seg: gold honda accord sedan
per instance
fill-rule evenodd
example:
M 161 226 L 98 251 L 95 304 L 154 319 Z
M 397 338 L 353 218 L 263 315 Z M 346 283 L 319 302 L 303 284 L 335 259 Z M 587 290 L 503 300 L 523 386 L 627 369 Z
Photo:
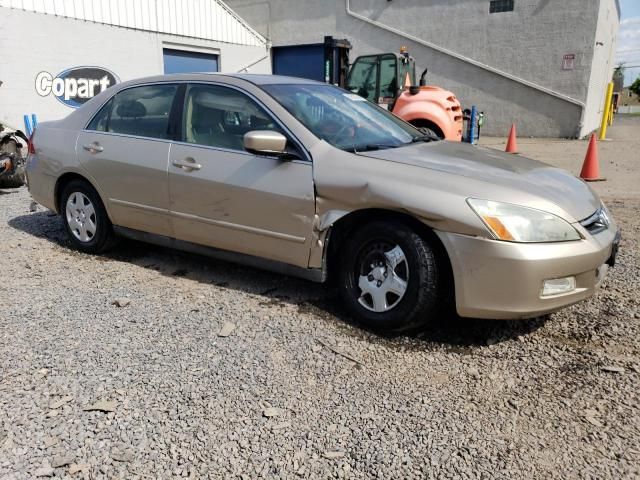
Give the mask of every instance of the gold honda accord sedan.
M 588 185 L 566 172 L 537 161 L 471 145 L 437 140 L 427 131 L 417 129 L 361 97 L 331 85 L 294 78 L 265 75 L 190 74 L 159 76 L 121 83 L 104 91 L 62 120 L 39 124 L 30 142 L 27 169 L 29 190 L 36 201 L 60 214 L 73 246 L 84 252 L 99 253 L 111 247 L 117 235 L 210 255 L 320 282 L 333 277 L 352 316 L 370 328 L 399 332 L 420 327 L 447 305 L 454 305 L 460 316 L 482 318 L 525 318 L 546 314 L 590 297 L 614 262 L 620 233 L 606 207 Z

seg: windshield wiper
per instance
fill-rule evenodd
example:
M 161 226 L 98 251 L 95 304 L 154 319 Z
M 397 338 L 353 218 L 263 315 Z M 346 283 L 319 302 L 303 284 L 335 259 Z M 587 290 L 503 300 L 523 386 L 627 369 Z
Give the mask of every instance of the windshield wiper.
M 344 147 L 340 148 L 343 150 L 355 153 L 385 149 L 397 148 L 405 144 L 396 145 L 386 144 L 364 144 L 362 145 L 356 145 Z

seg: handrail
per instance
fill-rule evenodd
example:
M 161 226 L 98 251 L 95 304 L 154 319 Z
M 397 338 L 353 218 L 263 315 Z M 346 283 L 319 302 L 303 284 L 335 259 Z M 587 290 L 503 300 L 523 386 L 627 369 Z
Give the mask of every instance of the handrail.
M 490 66 L 468 57 L 453 51 L 417 37 L 413 35 L 367 17 L 351 10 L 350 5 L 350 0 L 345 0 L 346 12 L 348 15 L 375 26 L 442 53 L 508 79 L 557 98 L 579 106 L 585 109 L 585 103 L 569 96 L 506 72 Z
M 268 59 L 271 55 L 271 42 L 267 41 L 267 53 L 258 59 L 253 61 L 247 65 L 235 71 L 238 73 L 248 72 L 250 68 L 264 60 Z

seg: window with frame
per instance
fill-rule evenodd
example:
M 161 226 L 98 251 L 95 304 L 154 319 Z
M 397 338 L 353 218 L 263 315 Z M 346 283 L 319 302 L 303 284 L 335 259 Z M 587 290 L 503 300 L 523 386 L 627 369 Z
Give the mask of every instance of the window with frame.
M 87 127 L 90 130 L 125 134 L 152 138 L 167 139 L 171 138 L 169 130 L 169 119 L 175 95 L 178 87 L 174 83 L 164 85 L 149 85 L 129 88 L 118 93 L 103 106 Z
M 378 79 L 378 56 L 367 56 L 365 57 L 360 57 L 353 65 L 349 74 L 347 89 L 348 90 L 361 96 L 372 102 L 377 103 L 376 92 L 376 86 Z
M 113 101 L 113 96 L 99 111 L 93 118 L 87 127 L 87 130 L 90 130 L 103 132 L 107 131 L 108 125 L 108 121 Z
M 306 85 L 273 84 L 261 87 L 273 97 L 315 136 L 338 148 L 350 151 L 364 149 L 371 145 L 386 148 L 410 144 L 416 138 L 422 136 L 420 132 L 391 113 L 357 95 L 333 86 L 320 84 Z
M 497 13 L 509 12 L 514 11 L 514 0 L 490 0 L 490 7 L 489 12 L 490 14 Z
M 395 55 L 390 55 L 381 57 L 380 62 L 380 91 L 379 96 L 385 98 L 395 98 L 398 92 L 400 79 L 397 78 L 397 60 Z
M 217 72 L 219 69 L 219 58 L 217 54 L 179 50 L 165 48 L 163 50 L 164 74 L 181 73 L 206 72 Z
M 190 84 L 186 92 L 182 128 L 182 142 L 220 148 L 244 151 L 244 136 L 247 132 L 255 130 L 271 130 L 284 134 L 270 115 L 254 101 L 246 95 L 234 89 L 217 85 L 195 84 Z

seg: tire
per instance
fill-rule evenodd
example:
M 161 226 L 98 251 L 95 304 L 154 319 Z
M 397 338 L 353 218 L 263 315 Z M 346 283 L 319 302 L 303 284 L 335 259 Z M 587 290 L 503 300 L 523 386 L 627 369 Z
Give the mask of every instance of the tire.
M 444 140 L 445 136 L 441 129 L 433 123 L 428 121 L 418 119 L 410 122 L 412 125 L 424 133 L 429 134 L 435 137 L 440 140 Z
M 25 169 L 20 156 L 20 150 L 16 141 L 14 140 L 9 140 L 1 147 L 0 156 L 0 160 L 4 159 L 4 154 L 13 154 L 14 156 L 14 161 L 18 163 L 15 167 L 13 173 L 9 174 L 0 174 L 0 188 L 19 188 L 25 184 Z M 20 160 L 15 160 L 16 156 Z
M 339 290 L 345 304 L 358 321 L 369 329 L 391 333 L 402 333 L 421 328 L 432 319 L 438 310 L 438 295 L 440 283 L 440 275 L 435 251 L 427 241 L 402 222 L 394 221 L 376 221 L 358 229 L 346 242 L 340 257 Z
M 88 182 L 81 180 L 72 180 L 64 187 L 60 199 L 59 209 L 68 237 L 76 249 L 86 253 L 97 254 L 105 251 L 112 247 L 115 238 L 112 225 L 109 219 L 103 204 L 96 190 Z
M 441 140 L 445 137 L 442 134 L 438 135 L 435 131 L 431 129 L 426 127 L 423 127 L 419 129 L 419 130 L 424 133 L 422 134 L 429 135 L 435 139 L 440 140 Z
M 7 174 L 0 176 L 0 188 L 19 188 L 25 184 L 25 175 L 24 166 L 18 165 L 12 174 Z

